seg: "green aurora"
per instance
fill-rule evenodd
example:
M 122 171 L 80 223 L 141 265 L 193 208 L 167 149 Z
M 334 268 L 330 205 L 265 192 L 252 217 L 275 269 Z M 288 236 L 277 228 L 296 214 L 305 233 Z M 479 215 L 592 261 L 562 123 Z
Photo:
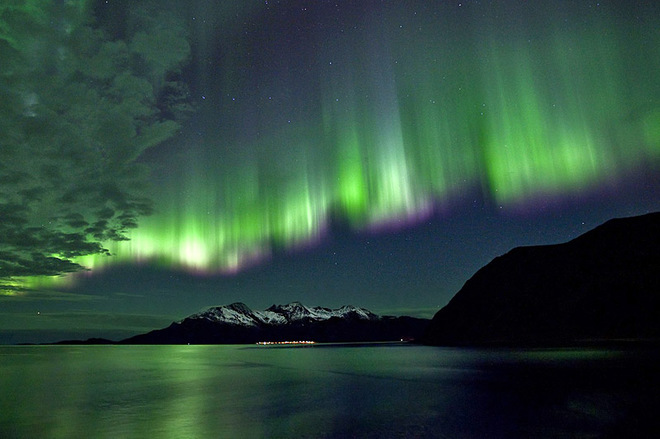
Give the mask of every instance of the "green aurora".
M 511 2 L 472 8 L 468 1 L 461 10 L 454 5 L 405 7 L 387 4 L 373 10 L 345 12 L 340 26 L 321 10 L 303 17 L 293 1 L 276 16 L 247 3 L 242 12 L 264 30 L 251 34 L 228 30 L 212 33 L 212 25 L 221 22 L 226 11 L 208 10 L 207 26 L 188 32 L 194 55 L 189 74 L 197 81 L 190 91 L 198 112 L 163 146 L 152 146 L 136 162 L 151 169 L 153 185 L 146 195 L 154 201 L 154 214 L 140 217 L 138 227 L 122 230 L 127 240 L 102 240 L 109 254 L 99 251 L 72 257 L 53 252 L 52 257 L 71 260 L 94 271 L 119 262 L 151 262 L 201 273 L 234 272 L 268 257 L 273 249 L 312 245 L 322 239 L 336 217 L 358 230 L 402 227 L 425 218 L 437 208 L 467 203 L 476 190 L 489 205 L 523 209 L 541 200 L 576 197 L 606 188 L 614 188 L 644 167 L 656 169 L 660 159 L 660 28 L 657 15 L 641 19 L 631 10 L 627 16 L 616 6 L 565 7 L 560 1 L 539 3 Z M 51 282 L 53 278 L 17 277 L 12 278 L 31 288 Z M 72 281 L 77 274 L 67 274 L 57 281 Z

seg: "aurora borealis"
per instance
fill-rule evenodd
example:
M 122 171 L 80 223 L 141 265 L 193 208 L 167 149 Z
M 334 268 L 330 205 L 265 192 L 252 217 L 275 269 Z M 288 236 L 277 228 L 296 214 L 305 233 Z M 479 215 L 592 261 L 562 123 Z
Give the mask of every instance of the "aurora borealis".
M 398 294 L 364 293 L 354 284 L 343 288 L 320 275 L 317 287 L 293 280 L 295 299 L 308 295 L 328 306 L 351 297 L 356 305 L 400 308 L 409 296 L 411 307 L 435 307 L 447 301 L 472 270 L 513 245 L 550 243 L 575 237 L 578 223 L 594 226 L 613 216 L 643 213 L 660 208 L 658 173 L 660 162 L 660 9 L 653 1 L 547 2 L 502 1 L 424 2 L 188 1 L 184 2 L 68 1 L 49 9 L 27 0 L 1 10 L 0 33 L 4 69 L 1 91 L 13 104 L 2 104 L 1 190 L 0 285 L 4 290 L 3 304 L 14 298 L 18 310 L 31 307 L 29 296 L 85 294 L 86 283 L 118 267 L 129 266 L 179 274 L 214 291 L 206 300 L 223 303 L 244 294 L 268 300 L 269 283 L 281 283 L 277 276 L 260 284 L 245 279 L 276 267 L 278 255 L 314 259 L 308 252 L 331 247 L 337 234 L 354 235 L 359 242 L 398 242 L 401 233 L 428 238 L 431 249 L 406 249 L 443 261 L 420 283 L 402 255 L 397 270 L 408 272 Z M 21 33 L 19 23 L 42 23 L 38 33 Z M 452 245 L 431 242 L 439 235 L 452 235 Z M 83 31 L 95 35 L 95 44 L 81 44 Z M 378 276 L 371 272 L 346 276 L 347 281 Z M 143 294 L 141 285 L 123 288 L 124 294 Z M 54 84 L 38 85 L 43 78 L 52 78 Z M 27 234 L 38 247 L 19 239 Z M 52 132 L 64 138 L 53 145 Z M 484 244 L 480 235 L 499 241 Z M 80 274 L 75 264 L 91 269 Z
M 457 27 L 437 11 L 434 20 L 415 19 L 415 12 L 386 5 L 366 15 L 358 29 L 344 30 L 336 40 L 330 39 L 333 29 L 317 29 L 305 15 L 285 10 L 285 23 L 274 22 L 270 41 L 239 37 L 237 51 L 250 52 L 232 63 L 214 62 L 227 78 L 214 93 L 203 92 L 203 101 L 218 101 L 217 124 L 241 127 L 224 138 L 210 135 L 188 140 L 182 179 L 173 181 L 184 190 L 167 190 L 171 205 L 160 204 L 163 213 L 143 220 L 142 225 L 129 234 L 130 241 L 109 248 L 120 258 L 162 258 L 168 263 L 203 271 L 239 269 L 244 261 L 267 254 L 272 244 L 287 246 L 319 238 L 332 214 L 342 216 L 358 229 L 422 215 L 434 204 L 452 200 L 477 185 L 492 202 L 516 206 L 540 197 L 578 193 L 625 176 L 643 161 L 659 159 L 660 145 L 644 133 L 644 125 L 660 124 L 657 114 L 644 114 L 640 120 L 625 121 L 641 91 L 626 90 L 625 49 L 621 45 L 636 27 L 609 30 L 607 13 L 596 14 L 573 36 L 564 35 L 563 25 L 551 22 L 522 41 L 488 32 L 485 41 L 445 42 L 442 35 Z M 281 48 L 287 37 L 294 47 L 308 41 L 317 41 L 318 50 Z M 646 60 L 660 58 L 660 45 L 650 45 L 655 52 L 642 55 Z M 472 25 L 478 29 L 495 26 L 476 16 Z M 414 38 L 427 40 L 431 48 L 416 49 Z M 546 12 L 537 6 L 523 12 L 533 17 Z M 103 264 L 103 256 L 90 260 L 90 265 Z M 228 151 L 240 151 L 236 157 L 222 157 Z M 252 53 L 248 45 L 259 45 Z M 647 87 L 653 76 L 642 82 Z

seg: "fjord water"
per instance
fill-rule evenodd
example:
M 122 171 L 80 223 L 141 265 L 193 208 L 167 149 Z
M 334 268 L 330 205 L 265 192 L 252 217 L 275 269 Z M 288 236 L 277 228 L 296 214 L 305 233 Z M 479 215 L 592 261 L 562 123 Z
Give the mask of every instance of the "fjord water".
M 639 437 L 655 427 L 654 407 L 658 407 L 658 383 L 654 369 L 658 356 L 651 350 L 562 349 L 558 350 L 455 349 L 394 344 L 364 345 L 316 345 L 301 347 L 237 346 L 0 346 L 0 438 L 107 438 L 390 437 L 507 438 L 514 437 Z

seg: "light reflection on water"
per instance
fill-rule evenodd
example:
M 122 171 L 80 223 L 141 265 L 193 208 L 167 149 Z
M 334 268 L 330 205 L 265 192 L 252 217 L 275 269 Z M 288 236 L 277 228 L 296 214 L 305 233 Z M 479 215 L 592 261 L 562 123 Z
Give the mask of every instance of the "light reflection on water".
M 652 371 L 657 355 L 651 351 L 559 350 L 488 350 L 439 348 L 403 345 L 331 346 L 318 345 L 301 347 L 222 346 L 0 346 L 0 437 L 96 437 L 100 438 L 267 437 L 587 437 L 638 433 L 654 425 L 650 407 L 658 403 L 658 381 Z

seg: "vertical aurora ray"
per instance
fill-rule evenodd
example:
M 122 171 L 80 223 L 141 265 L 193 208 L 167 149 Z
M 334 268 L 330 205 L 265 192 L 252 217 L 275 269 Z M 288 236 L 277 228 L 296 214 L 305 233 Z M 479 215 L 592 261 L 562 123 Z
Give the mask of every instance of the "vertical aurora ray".
M 491 195 L 500 202 L 522 202 L 538 194 L 558 194 L 581 190 L 612 178 L 638 158 L 639 146 L 612 143 L 610 126 L 621 120 L 621 110 L 627 103 L 617 90 L 618 75 L 615 68 L 617 56 L 616 41 L 606 41 L 594 34 L 580 35 L 581 46 L 568 42 L 558 42 L 547 51 L 532 47 L 493 47 L 484 56 L 484 74 L 485 105 L 489 110 L 485 117 L 485 136 L 482 147 L 487 178 Z M 603 50 L 601 45 L 605 46 L 610 50 Z
M 644 136 L 644 140 L 649 144 L 655 153 L 660 153 L 660 110 L 654 110 L 653 112 L 647 115 L 644 119 L 642 123 L 642 131 Z
M 372 146 L 375 168 L 370 174 L 370 185 L 373 201 L 369 209 L 371 222 L 381 223 L 391 218 L 399 216 L 405 217 L 421 210 L 425 203 L 420 199 L 424 192 L 418 190 L 415 186 L 404 143 L 398 101 L 396 97 L 394 78 L 389 74 L 383 74 L 380 78 L 375 78 L 374 82 L 380 89 L 375 91 L 378 97 L 375 101 L 374 109 L 375 119 L 373 124 L 376 128 Z
M 575 196 L 625 178 L 639 165 L 657 166 L 660 159 L 660 112 L 658 102 L 658 49 L 660 42 L 657 19 L 632 25 L 603 9 L 594 19 L 579 8 L 569 14 L 573 24 L 566 24 L 566 4 L 537 10 L 527 4 L 512 12 L 492 5 L 458 18 L 448 5 L 426 14 L 412 15 L 413 9 L 384 4 L 380 17 L 340 31 L 336 25 L 314 26 L 325 17 L 312 17 L 297 28 L 309 30 L 308 40 L 319 42 L 312 51 L 295 52 L 295 43 L 281 36 L 290 31 L 262 19 L 270 37 L 244 60 L 235 47 L 257 47 L 246 37 L 237 36 L 219 49 L 232 53 L 214 88 L 218 103 L 203 119 L 217 121 L 219 135 L 182 140 L 181 153 L 164 165 L 179 171 L 154 193 L 157 213 L 143 219 L 126 242 L 107 243 L 112 255 L 81 258 L 81 263 L 94 269 L 115 261 L 154 261 L 199 272 L 232 271 L 268 256 L 274 246 L 287 248 L 319 240 L 333 217 L 340 216 L 357 229 L 423 216 L 435 203 L 460 202 L 465 193 L 481 187 L 485 198 L 499 205 L 521 205 L 545 197 Z M 626 76 L 630 70 L 645 80 L 636 83 Z M 519 14 L 529 25 L 521 27 L 512 14 Z M 212 82 L 213 72 L 203 71 L 204 80 Z
M 344 112 L 355 115 L 352 120 L 336 120 L 336 128 L 340 133 L 340 139 L 336 147 L 340 152 L 340 159 L 337 165 L 337 189 L 334 196 L 343 211 L 357 224 L 365 225 L 382 223 L 397 217 L 407 217 L 420 210 L 423 204 L 423 198 L 417 190 L 409 165 L 404 143 L 400 116 L 393 79 L 377 79 L 372 81 L 367 88 L 374 97 L 358 108 L 348 108 Z

